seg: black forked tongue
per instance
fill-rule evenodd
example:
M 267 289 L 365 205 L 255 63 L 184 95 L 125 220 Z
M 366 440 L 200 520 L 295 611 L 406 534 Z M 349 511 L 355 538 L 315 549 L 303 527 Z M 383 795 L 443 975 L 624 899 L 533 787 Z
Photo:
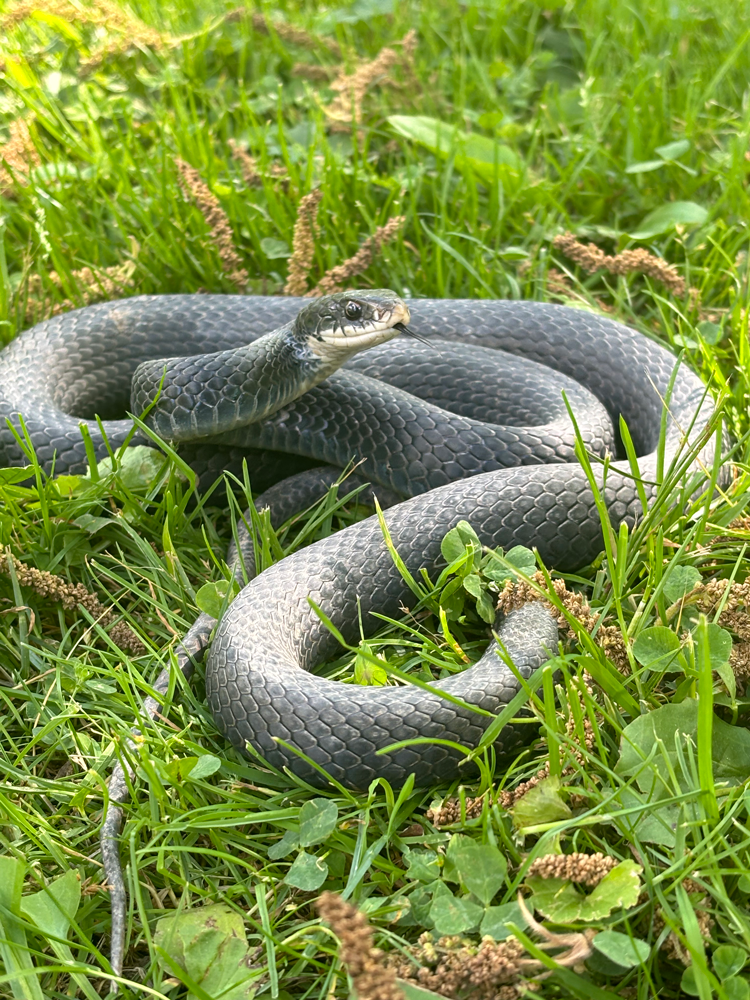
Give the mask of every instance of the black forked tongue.
M 428 346 L 435 347 L 430 341 L 414 331 L 410 329 L 403 323 L 398 323 L 393 326 L 401 334 L 416 340 Z

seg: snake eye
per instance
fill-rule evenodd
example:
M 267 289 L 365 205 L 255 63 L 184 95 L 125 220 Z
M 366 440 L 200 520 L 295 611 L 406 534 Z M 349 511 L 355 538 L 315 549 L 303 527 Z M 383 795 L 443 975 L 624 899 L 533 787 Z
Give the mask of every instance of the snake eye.
M 348 301 L 345 306 L 344 311 L 347 319 L 354 320 L 361 318 L 362 314 L 362 306 L 358 303 L 354 301 Z

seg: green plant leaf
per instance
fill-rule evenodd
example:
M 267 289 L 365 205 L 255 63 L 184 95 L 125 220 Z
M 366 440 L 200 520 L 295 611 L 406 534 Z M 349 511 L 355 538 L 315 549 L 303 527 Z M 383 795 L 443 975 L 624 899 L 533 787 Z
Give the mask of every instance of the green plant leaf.
M 75 966 L 75 961 L 71 949 L 66 942 L 71 923 L 75 918 L 79 908 L 81 897 L 81 881 L 78 871 L 70 870 L 47 885 L 44 889 L 23 897 L 21 901 L 21 912 L 38 930 L 40 934 L 48 939 L 49 946 L 60 961 L 70 966 Z M 90 1000 L 98 1000 L 98 994 L 94 989 L 88 977 L 71 969 L 71 978 L 77 985 L 81 993 Z
M 480 844 L 468 838 L 463 838 L 450 854 L 461 884 L 478 898 L 486 907 L 504 884 L 507 871 L 507 861 L 496 846 L 489 844 Z
M 582 912 L 586 902 L 586 896 L 573 885 L 570 881 L 557 878 L 542 878 L 538 876 L 527 877 L 525 884 L 532 892 L 530 904 L 535 909 L 551 919 L 563 924 L 575 922 L 582 919 Z
M 626 969 L 640 965 L 647 961 L 651 951 L 649 944 L 645 941 L 617 932 L 609 930 L 598 933 L 592 940 L 592 946 L 598 951 L 617 965 Z
M 328 867 L 326 863 L 315 856 L 302 851 L 294 861 L 284 880 L 287 884 L 299 889 L 310 892 L 317 890 L 323 883 L 328 875 Z
M 666 161 L 662 159 L 655 160 L 641 161 L 628 165 L 625 169 L 625 174 L 638 174 L 650 172 L 662 168 L 666 166 Z
M 484 593 L 481 579 L 477 573 L 469 573 L 463 580 L 463 585 L 467 592 L 476 598 L 480 598 Z
M 749 956 L 746 949 L 738 946 L 728 945 L 721 945 L 714 950 L 712 957 L 712 964 L 718 978 L 722 981 L 740 972 L 744 967 Z
M 299 815 L 299 842 L 301 847 L 307 847 L 324 841 L 335 829 L 338 818 L 338 809 L 334 800 L 323 798 L 316 798 L 303 803 Z
M 441 552 L 447 563 L 450 564 L 463 557 L 468 549 L 476 553 L 481 553 L 481 543 L 472 526 L 466 521 L 462 520 L 453 528 L 448 531 L 441 542 Z
M 224 904 L 214 904 L 168 915 L 157 922 L 154 943 L 162 962 L 171 973 L 200 987 L 202 996 L 219 996 L 224 1000 L 250 1000 L 254 992 L 253 982 L 258 978 L 258 971 L 248 969 L 248 946 L 242 917 Z M 190 991 L 187 997 L 196 999 L 199 995 Z
M 560 780 L 556 777 L 548 777 L 540 782 L 520 797 L 511 810 L 515 826 L 521 829 L 568 818 L 572 815 L 570 809 L 560 795 Z
M 507 553 L 505 558 L 511 564 L 528 575 L 533 574 L 536 570 L 536 558 L 534 552 L 530 549 L 522 545 L 518 545 L 511 548 Z
M 222 765 L 221 759 L 211 754 L 206 754 L 199 756 L 193 756 L 175 759 L 165 766 L 164 770 L 171 781 L 176 784 L 189 780 L 199 780 L 210 776 L 220 769 Z
M 233 598 L 239 591 L 239 586 L 235 580 L 222 579 L 209 582 L 200 587 L 196 594 L 195 601 L 198 609 L 216 619 L 220 617 L 223 604 L 227 594 L 231 592 Z
M 656 147 L 655 152 L 664 160 L 670 161 L 678 158 L 690 149 L 690 142 L 686 139 L 682 139 L 671 142 L 662 146 Z
M 162 453 L 154 448 L 143 445 L 138 445 L 126 448 L 117 465 L 117 475 L 124 486 L 129 489 L 146 489 L 155 485 L 164 474 L 169 464 L 169 459 Z M 109 457 L 97 462 L 97 470 L 100 477 L 104 477 L 112 473 L 112 461 Z
M 364 686 L 385 686 L 388 681 L 388 673 L 383 667 L 379 666 L 368 657 L 358 654 L 356 655 L 353 670 L 353 679 L 356 684 Z
M 421 848 L 406 848 L 404 852 L 404 858 L 407 864 L 409 876 L 414 879 L 426 883 L 432 882 L 441 876 L 441 858 L 435 851 Z
M 291 256 L 291 250 L 288 244 L 282 240 L 270 237 L 267 237 L 260 240 L 260 248 L 268 259 L 284 259 Z
M 497 616 L 497 610 L 491 596 L 486 592 L 482 592 L 477 601 L 477 611 L 482 620 L 489 624 L 493 624 Z
M 108 517 L 97 516 L 87 513 L 85 513 L 73 519 L 73 523 L 91 535 L 104 528 L 111 527 L 113 523 L 112 518 Z
M 444 881 L 460 883 L 460 875 L 457 867 L 454 861 L 454 854 L 458 851 L 465 845 L 470 845 L 476 842 L 470 836 L 460 833 L 456 833 L 451 836 L 444 856 L 443 873 L 443 877 Z
M 22 482 L 34 476 L 33 466 L 24 466 L 22 467 L 16 467 L 0 469 L 0 485 L 10 485 Z M 57 477 L 56 481 L 64 477 Z M 80 477 L 68 477 L 77 479 Z
M 22 891 L 26 872 L 26 862 L 11 856 L 0 856 L 0 955 L 3 961 L 4 971 L 8 977 L 8 984 L 13 996 L 22 1000 L 44 1000 L 27 945 L 26 932 L 20 920 Z
M 480 926 L 481 935 L 488 935 L 496 941 L 506 940 L 512 934 L 507 925 L 512 924 L 522 929 L 526 927 L 527 922 L 517 901 L 500 905 L 487 907 Z
M 644 841 L 671 847 L 675 845 L 675 831 L 680 815 L 680 806 L 668 801 L 661 803 L 650 795 L 643 795 L 633 788 L 623 787 L 617 794 L 617 799 L 624 810 L 633 809 L 631 816 L 622 815 L 617 821 L 630 835 L 637 830 L 638 838 Z
M 640 664 L 656 672 L 681 671 L 686 668 L 686 661 L 680 654 L 681 645 L 678 637 L 669 627 L 656 625 L 645 629 L 639 633 L 633 644 L 633 655 Z
M 72 869 L 60 877 L 52 881 L 45 889 L 22 898 L 21 909 L 24 914 L 44 935 L 63 939 L 67 937 L 71 922 L 75 917 L 81 900 L 81 881 L 78 872 Z
M 482 571 L 486 577 L 496 583 L 501 584 L 507 580 L 517 578 L 512 567 L 530 577 L 536 570 L 536 559 L 533 551 L 522 545 L 512 547 L 503 558 L 510 564 L 510 568 L 501 562 L 493 552 L 488 553 L 482 564 Z
M 706 320 L 697 323 L 696 330 L 705 343 L 712 346 L 718 345 L 724 337 L 726 331 L 722 325 Z
M 369 21 L 374 17 L 393 14 L 395 0 L 355 0 L 352 4 L 336 9 L 327 10 L 320 23 L 320 31 L 330 31 L 337 24 L 354 24 Z
M 681 761 L 675 741 L 685 748 L 697 746 L 697 729 L 698 707 L 696 699 L 686 699 L 678 704 L 667 704 L 636 719 L 623 730 L 620 746 L 620 758 L 616 767 L 617 772 L 626 777 L 636 774 L 636 780 L 640 790 L 656 799 L 674 796 L 672 775 L 676 776 L 685 791 L 693 787 L 692 775 L 683 776 Z M 732 726 L 716 716 L 713 720 L 712 754 L 714 780 L 732 785 L 744 782 L 750 772 L 750 732 L 743 727 Z M 657 753 L 645 768 L 643 763 L 657 745 Z
M 388 120 L 394 130 L 401 135 L 426 147 L 436 155 L 446 158 L 455 153 L 457 163 L 471 167 L 483 180 L 494 181 L 496 177 L 519 172 L 524 165 L 517 153 L 508 146 L 481 135 L 467 132 L 428 116 L 392 115 Z
M 690 996 L 700 996 L 700 991 L 696 982 L 694 967 L 690 966 L 683 971 L 680 983 L 681 988 L 684 993 Z
M 668 575 L 664 582 L 663 593 L 666 600 L 669 604 L 673 604 L 681 600 L 694 589 L 696 585 L 700 583 L 702 579 L 700 572 L 693 566 L 677 565 L 670 567 Z
M 722 984 L 727 1000 L 748 1000 L 750 997 L 750 985 L 744 977 L 734 975 L 723 981 Z
M 533 892 L 533 906 L 549 918 L 565 924 L 580 920 L 589 921 L 601 920 L 617 909 L 628 909 L 636 904 L 641 888 L 640 874 L 643 869 L 633 861 L 627 860 L 620 863 L 607 874 L 589 894 L 579 891 L 569 880 L 532 876 L 526 880 L 526 884 Z
M 287 856 L 299 847 L 299 839 L 297 828 L 286 830 L 280 840 L 272 844 L 268 849 L 268 857 L 272 860 L 278 860 Z
M 397 978 L 396 982 L 398 986 L 403 993 L 406 1000 L 448 1000 L 443 994 L 438 994 L 407 981 Z
M 702 225 L 708 217 L 708 210 L 692 201 L 674 201 L 666 203 L 645 216 L 635 231 L 629 234 L 632 239 L 644 240 L 668 231 L 679 225 Z
M 483 908 L 467 899 L 455 897 L 443 883 L 438 883 L 437 889 L 445 891 L 435 891 L 429 914 L 438 935 L 450 935 L 464 933 L 478 926 L 484 914 Z
M 707 630 L 710 660 L 712 669 L 716 670 L 722 665 L 728 663 L 733 647 L 733 642 L 731 634 L 717 624 L 710 623 L 706 626 Z

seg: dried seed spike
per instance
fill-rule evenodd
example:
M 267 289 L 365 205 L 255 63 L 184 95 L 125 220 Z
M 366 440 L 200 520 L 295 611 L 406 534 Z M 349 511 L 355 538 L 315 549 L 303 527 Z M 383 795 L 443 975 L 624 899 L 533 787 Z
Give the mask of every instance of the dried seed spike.
M 342 263 L 328 270 L 317 284 L 311 291 L 306 293 L 306 297 L 317 297 L 341 290 L 344 282 L 362 273 L 368 268 L 383 245 L 395 238 L 405 221 L 405 216 L 397 216 L 387 221 L 385 225 L 378 227 L 373 235 L 365 240 L 357 253 Z
M 300 200 L 293 234 L 292 255 L 289 261 L 287 281 L 284 290 L 285 295 L 299 296 L 306 294 L 309 273 L 314 259 L 315 241 L 318 232 L 317 215 L 323 191 L 317 189 L 307 194 Z
M 121 53 L 134 45 L 158 49 L 163 48 L 167 41 L 158 31 L 146 24 L 131 11 L 109 0 L 95 0 L 86 6 L 67 0 L 18 0 L 11 4 L 0 21 L 0 27 L 6 31 L 16 26 L 36 11 L 42 11 L 72 22 L 97 25 L 117 33 L 120 37 L 110 40 L 79 65 L 79 72 L 86 73 L 98 67 L 107 56 Z
M 554 878 L 567 880 L 593 888 L 619 863 L 616 858 L 599 853 L 587 854 L 580 852 L 575 852 L 567 855 L 557 854 L 548 854 L 534 860 L 530 866 L 528 872 L 529 877 L 535 875 L 545 879 Z
M 469 997 L 481 1000 L 504 1000 L 518 996 L 527 984 L 521 979 L 525 973 L 536 974 L 545 968 L 539 961 L 527 957 L 523 945 L 514 937 L 497 943 L 486 935 L 479 944 L 458 935 L 441 937 L 436 942 L 428 932 L 420 937 L 417 945 L 410 949 L 412 961 L 405 961 L 402 956 L 390 956 L 389 960 L 399 978 L 431 990 L 445 997 Z
M 33 117 L 29 118 L 18 117 L 9 123 L 9 137 L 7 142 L 0 146 L 0 193 L 4 196 L 12 195 L 14 188 L 13 181 L 15 176 L 16 180 L 24 185 L 31 169 L 41 163 L 39 154 L 34 144 L 29 128 L 29 122 L 33 121 Z
M 451 798 L 437 809 L 428 809 L 425 815 L 427 819 L 437 827 L 445 827 L 461 821 L 461 801 L 457 798 Z M 465 814 L 467 819 L 474 819 L 481 815 L 486 797 L 485 795 L 475 798 L 466 797 L 465 802 Z
M 359 1000 L 404 1000 L 404 994 L 395 984 L 396 975 L 394 970 L 385 966 L 380 951 L 374 948 L 372 930 L 365 915 L 334 892 L 324 892 L 316 904 L 320 915 L 333 929 L 340 941 L 340 958 L 348 972 Z
M 325 83 L 332 79 L 337 73 L 336 67 L 310 63 L 296 62 L 292 69 L 292 75 L 303 78 L 315 83 Z
M 138 637 L 125 622 L 114 623 L 116 615 L 106 609 L 97 596 L 86 589 L 83 584 L 71 584 L 56 575 L 29 565 L 16 558 L 8 547 L 0 551 L 0 572 L 9 573 L 9 561 L 11 562 L 19 585 L 32 588 L 39 596 L 61 603 L 64 609 L 73 610 L 79 605 L 83 607 L 104 627 L 112 625 L 109 633 L 114 642 L 122 649 L 130 652 L 134 655 L 144 655 L 145 647 Z
M 265 35 L 269 35 L 272 29 L 283 41 L 306 48 L 314 48 L 320 46 L 324 46 L 334 55 L 340 58 L 342 53 L 339 45 L 335 40 L 313 35 L 303 29 L 298 28 L 284 21 L 274 19 L 269 23 L 265 16 L 257 11 L 252 13 L 251 18 L 254 30 Z M 234 19 L 233 15 L 244 16 L 245 12 L 244 8 L 239 8 L 227 15 L 227 19 Z
M 351 74 L 347 74 L 343 69 L 330 86 L 338 95 L 331 103 L 322 109 L 337 128 L 343 131 L 350 131 L 351 123 L 359 124 L 362 116 L 362 100 L 369 89 L 377 83 L 389 78 L 390 72 L 399 60 L 399 54 L 392 48 L 384 47 L 373 60 L 363 63 Z
M 136 259 L 141 248 L 136 239 L 130 237 L 131 259 L 120 264 L 101 269 L 94 269 L 87 267 L 72 271 L 71 275 L 77 285 L 78 297 L 85 306 L 98 299 L 109 299 L 120 296 L 130 288 L 136 267 Z M 51 302 L 45 294 L 41 276 L 33 273 L 26 281 L 26 321 L 30 323 L 75 308 L 76 304 L 67 298 L 56 302 Z M 58 288 L 62 288 L 62 280 L 57 272 L 53 270 L 46 275 Z
M 499 596 L 497 609 L 506 613 L 519 608 L 532 601 L 540 601 L 556 616 L 559 628 L 566 632 L 573 639 L 575 636 L 564 614 L 542 596 L 536 588 L 522 581 L 517 582 L 508 580 Z M 567 589 L 564 581 L 558 579 L 551 581 L 557 596 L 569 615 L 578 621 L 586 631 L 592 632 L 599 621 L 599 616 L 593 612 L 581 594 Z M 593 638 L 622 673 L 629 669 L 629 661 L 624 640 L 618 627 L 600 625 Z M 532 578 L 537 587 L 544 589 L 546 585 L 543 574 L 537 572 Z
M 213 244 L 221 261 L 224 273 L 242 292 L 246 288 L 249 276 L 234 245 L 231 226 L 227 215 L 221 206 L 218 199 L 203 180 L 198 170 L 179 158 L 174 160 L 178 173 L 178 181 L 184 194 L 195 203 L 203 216 L 210 231 L 209 239 Z
M 239 163 L 245 183 L 249 186 L 261 186 L 264 176 L 274 179 L 288 179 L 288 172 L 284 166 L 277 164 L 271 164 L 265 174 L 260 170 L 254 157 L 238 142 L 234 139 L 229 139 L 228 144 L 233 158 Z
M 637 272 L 645 274 L 660 281 L 677 297 L 684 297 L 687 292 L 693 300 L 699 295 L 696 289 L 688 289 L 684 280 L 679 274 L 675 266 L 641 248 L 626 250 L 613 256 L 605 254 L 600 248 L 593 244 L 584 244 L 578 241 L 571 232 L 553 237 L 552 245 L 578 264 L 588 273 L 603 269 L 613 274 L 620 275 Z

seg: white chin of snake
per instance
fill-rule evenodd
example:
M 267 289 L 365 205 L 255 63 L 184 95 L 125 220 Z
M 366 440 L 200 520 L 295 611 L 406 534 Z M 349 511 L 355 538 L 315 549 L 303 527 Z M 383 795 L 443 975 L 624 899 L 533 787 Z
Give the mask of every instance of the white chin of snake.
M 400 312 L 392 311 L 388 315 L 386 320 L 369 322 L 365 330 L 360 326 L 346 326 L 322 334 L 322 339 L 311 342 L 310 346 L 314 353 L 328 361 L 341 361 L 354 354 L 377 345 L 391 339 L 399 333 L 395 325 L 408 322 L 408 314 L 402 316 Z

